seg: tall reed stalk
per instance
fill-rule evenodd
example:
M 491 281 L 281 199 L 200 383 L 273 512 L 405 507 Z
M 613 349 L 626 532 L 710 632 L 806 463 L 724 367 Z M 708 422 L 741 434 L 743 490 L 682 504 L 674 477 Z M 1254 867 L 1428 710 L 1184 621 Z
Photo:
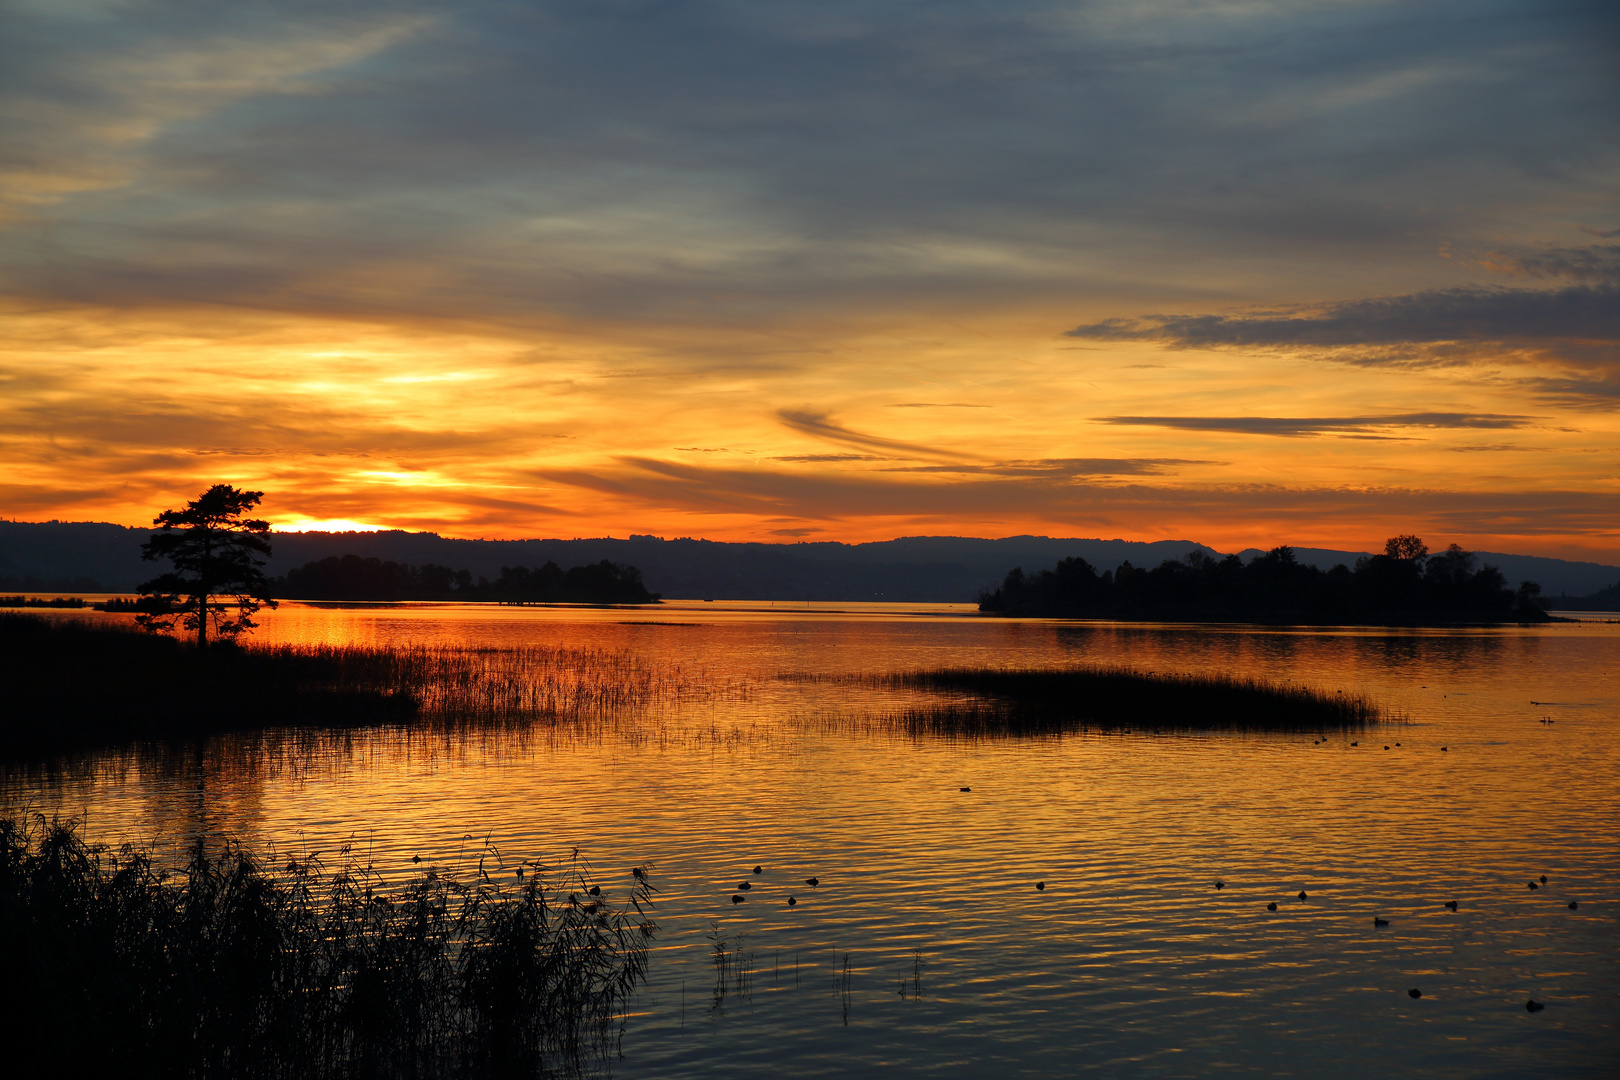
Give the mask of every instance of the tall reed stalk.
M 623 1010 L 644 979 L 654 927 L 644 870 L 617 884 L 596 882 L 579 856 L 557 868 L 505 862 L 488 847 L 471 873 L 432 869 L 396 887 L 355 857 L 330 870 L 317 856 L 285 858 L 232 843 L 195 846 L 183 871 L 167 872 L 143 851 L 86 844 L 73 824 L 34 817 L 0 817 L 0 966 L 5 973 L 0 1025 L 11 1075 L 297 1078 L 545 1076 L 582 1074 L 605 1065 L 622 1031 Z

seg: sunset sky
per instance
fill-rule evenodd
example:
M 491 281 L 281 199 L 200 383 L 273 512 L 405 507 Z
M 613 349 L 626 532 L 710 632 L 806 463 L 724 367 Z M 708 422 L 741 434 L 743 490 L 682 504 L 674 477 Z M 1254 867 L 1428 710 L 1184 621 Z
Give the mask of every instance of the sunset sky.
M 0 517 L 143 523 L 219 481 L 266 491 L 263 512 L 282 528 L 336 520 L 473 537 L 656 535 L 775 541 L 1027 533 L 1368 549 L 1396 531 L 1488 550 L 1620 561 L 1620 7 L 1553 0 L 728 2 L 168 3 L 9 0 L 0 29 Z

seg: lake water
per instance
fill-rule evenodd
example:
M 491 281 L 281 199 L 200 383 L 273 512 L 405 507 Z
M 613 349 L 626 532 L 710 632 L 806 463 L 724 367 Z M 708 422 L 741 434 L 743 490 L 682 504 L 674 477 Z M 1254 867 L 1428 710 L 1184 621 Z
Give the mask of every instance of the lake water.
M 369 644 L 566 645 L 621 651 L 706 690 L 629 724 L 557 737 L 483 736 L 456 745 L 380 731 L 320 745 L 297 767 L 249 767 L 222 743 L 179 761 L 113 758 L 68 779 L 7 778 L 5 804 L 86 815 L 93 838 L 168 843 L 204 829 L 316 851 L 355 841 L 389 872 L 409 873 L 413 855 L 444 864 L 487 837 L 511 857 L 561 856 L 578 846 L 621 896 L 631 865 L 652 864 L 660 928 L 648 985 L 627 1025 L 617 1077 L 705 1077 L 751 1070 L 793 1076 L 1300 1076 L 1615 1076 L 1620 1051 L 1620 625 L 1593 623 L 1460 631 L 1321 630 L 988 620 L 959 605 L 671 603 L 640 611 L 473 606 L 323 607 L 289 604 L 266 618 L 259 640 Z M 1368 694 L 1407 722 L 1342 736 L 1142 733 L 973 742 L 889 736 L 857 721 L 883 702 L 831 684 L 780 675 L 877 673 L 953 665 L 1029 666 L 1122 663 L 1145 670 L 1236 673 Z M 719 995 L 712 953 L 717 936 L 733 960 Z M 730 901 L 741 880 L 754 884 L 743 904 Z

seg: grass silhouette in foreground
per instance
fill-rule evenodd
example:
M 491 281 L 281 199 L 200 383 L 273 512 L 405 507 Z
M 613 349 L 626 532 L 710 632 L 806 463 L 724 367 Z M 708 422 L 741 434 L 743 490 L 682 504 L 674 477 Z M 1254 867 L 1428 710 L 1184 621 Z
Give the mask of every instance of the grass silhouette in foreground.
M 227 732 L 291 726 L 345 728 L 375 725 L 491 726 L 604 719 L 624 715 L 695 690 L 684 676 L 657 671 L 620 652 L 541 646 L 501 649 L 462 649 L 426 646 L 378 648 L 217 643 L 206 650 L 116 624 L 48 620 L 38 616 L 0 613 L 0 758 L 22 758 L 150 740 L 195 738 Z
M 20 1076 L 68 1075 L 278 1077 L 557 1075 L 586 1072 L 616 1048 L 625 1007 L 645 978 L 648 948 L 656 929 L 647 916 L 651 889 L 640 873 L 594 897 L 589 869 L 579 860 L 550 870 L 527 863 L 503 866 L 498 852 L 486 846 L 470 874 L 429 870 L 393 886 L 375 869 L 340 851 L 344 864 L 329 870 L 317 855 L 287 858 L 271 850 L 256 854 L 238 844 L 196 845 L 184 870 L 168 873 L 142 851 L 87 845 L 73 825 L 35 817 L 0 817 L 0 960 L 6 973 L 0 1019 L 9 1065 Z
M 908 734 L 983 737 L 1051 734 L 1086 727 L 1108 729 L 1308 731 L 1357 729 L 1389 718 L 1367 697 L 1226 676 L 1146 673 L 1116 666 L 1069 669 L 958 668 L 889 675 L 852 677 L 849 681 L 874 688 L 934 691 L 948 696 L 943 700 L 904 708 L 871 721 L 874 726 Z

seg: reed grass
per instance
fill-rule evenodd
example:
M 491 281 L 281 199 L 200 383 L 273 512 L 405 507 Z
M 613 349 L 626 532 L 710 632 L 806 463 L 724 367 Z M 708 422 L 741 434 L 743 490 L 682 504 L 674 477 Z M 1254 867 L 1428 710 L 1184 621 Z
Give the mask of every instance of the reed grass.
M 0 963 L 5 973 L 0 1023 L 11 1075 L 296 1078 L 519 1076 L 577 1075 L 603 1067 L 622 1037 L 624 1008 L 645 980 L 649 944 L 655 932 L 645 871 L 629 873 L 621 885 L 599 884 L 579 857 L 559 867 L 507 862 L 486 846 L 472 872 L 433 869 L 392 887 L 374 867 L 341 851 L 342 864 L 329 869 L 317 854 L 290 858 L 235 843 L 196 846 L 183 870 L 170 873 L 143 851 L 87 844 L 73 824 L 36 816 L 0 816 Z
M 1271 683 L 1250 677 L 1142 672 L 1120 666 L 1052 669 L 957 668 L 905 673 L 836 677 L 832 680 L 877 690 L 923 692 L 931 699 L 865 717 L 864 726 L 904 734 L 978 738 L 1046 735 L 1086 728 L 1108 729 L 1286 731 L 1350 730 L 1386 721 L 1391 718 L 1366 695 Z
M 49 622 L 37 617 L 0 614 L 0 757 L 21 758 L 159 740 L 187 739 L 267 728 L 306 727 L 337 729 L 382 725 L 457 733 L 475 729 L 594 724 L 736 693 L 739 687 L 717 684 L 698 673 L 646 664 L 626 652 L 545 646 L 487 649 L 416 645 L 393 648 L 316 645 L 216 645 L 204 651 L 167 637 L 151 637 L 117 625 Z

